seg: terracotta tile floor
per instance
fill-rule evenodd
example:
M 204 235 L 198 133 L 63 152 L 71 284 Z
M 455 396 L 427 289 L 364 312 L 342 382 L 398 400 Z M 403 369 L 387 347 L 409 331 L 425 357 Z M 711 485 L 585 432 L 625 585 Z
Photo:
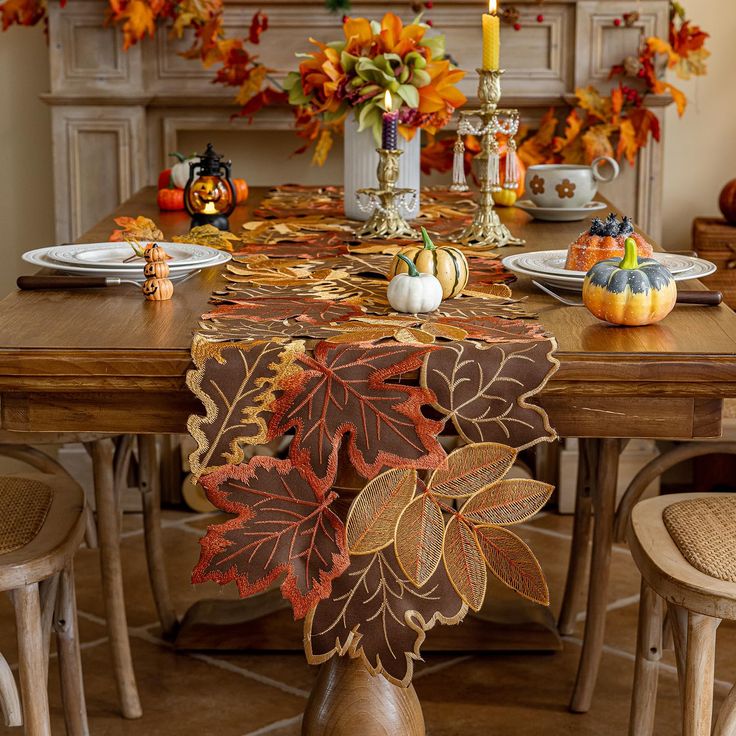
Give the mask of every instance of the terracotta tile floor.
M 84 673 L 92 736 L 266 736 L 296 736 L 300 729 L 300 715 L 316 673 L 299 654 L 175 654 L 159 637 L 153 604 L 147 583 L 140 515 L 130 514 L 125 517 L 123 546 L 127 605 L 134 660 L 144 711 L 141 721 L 125 721 L 118 716 L 115 688 L 110 670 L 96 550 L 80 550 L 76 565 Z M 582 736 L 619 736 L 626 732 L 631 688 L 639 583 L 638 574 L 625 547 L 615 548 L 606 644 L 598 688 L 590 713 L 574 716 L 565 709 L 575 675 L 583 626 L 581 615 L 577 633 L 565 641 L 562 653 L 551 655 L 524 654 L 476 656 L 429 655 L 426 664 L 417 669 L 416 689 L 423 706 L 429 736 L 480 734 L 487 736 L 536 736 L 540 734 Z M 166 511 L 164 535 L 171 584 L 179 612 L 201 597 L 234 597 L 234 590 L 211 586 L 192 587 L 188 577 L 198 555 L 197 541 L 209 517 Z M 521 528 L 522 535 L 538 554 L 550 582 L 554 612 L 559 608 L 569 546 L 570 518 L 546 513 Z M 678 734 L 678 702 L 672 655 L 667 653 L 661 677 L 656 734 L 660 736 Z M 717 699 L 721 699 L 736 676 L 736 626 L 724 625 L 720 630 L 717 669 Z M 15 632 L 9 602 L 0 597 L 0 649 L 10 663 L 16 660 Z M 50 687 L 54 734 L 64 734 L 56 668 L 51 666 Z M 0 729 L 0 734 L 18 734 L 18 730 Z

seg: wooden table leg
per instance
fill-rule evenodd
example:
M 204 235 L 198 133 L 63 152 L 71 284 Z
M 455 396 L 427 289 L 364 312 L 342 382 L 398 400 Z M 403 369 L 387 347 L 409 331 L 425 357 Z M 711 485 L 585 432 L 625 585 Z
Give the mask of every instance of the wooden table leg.
M 592 494 L 594 483 L 595 462 L 598 454 L 598 440 L 580 438 L 578 442 L 578 465 L 576 495 L 573 530 L 568 569 L 564 594 L 558 624 L 560 635 L 573 635 L 575 628 L 577 615 L 583 599 L 585 575 L 588 568 L 589 550 L 592 526 Z
M 93 463 L 93 468 L 97 515 L 98 537 L 100 552 L 102 585 L 114 673 L 123 716 L 127 718 L 138 718 L 143 716 L 134 673 L 127 627 L 120 549 L 119 511 L 115 496 L 113 462 L 115 448 L 111 439 L 103 439 L 91 443 L 89 448 Z
M 574 712 L 583 713 L 589 710 L 598 674 L 604 640 L 607 600 L 613 539 L 613 533 L 619 457 L 622 443 L 619 439 L 608 438 L 600 440 L 595 486 L 593 496 L 594 527 L 584 639 L 576 682 L 569 709 Z
M 382 676 L 372 676 L 359 659 L 335 656 L 322 666 L 306 707 L 302 724 L 302 736 L 416 736 L 425 736 L 425 729 L 422 711 L 413 684 L 406 688 L 395 686 Z
M 137 439 L 139 456 L 139 487 L 141 492 L 144 524 L 144 537 L 146 549 L 146 557 L 149 580 L 164 638 L 171 639 L 175 636 L 178 622 L 169 589 L 165 567 L 161 525 L 161 483 L 159 463 L 157 462 L 156 435 L 139 435 Z

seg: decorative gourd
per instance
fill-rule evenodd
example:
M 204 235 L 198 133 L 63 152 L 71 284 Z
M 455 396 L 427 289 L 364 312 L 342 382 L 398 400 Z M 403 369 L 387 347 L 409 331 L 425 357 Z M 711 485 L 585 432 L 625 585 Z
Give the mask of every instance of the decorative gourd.
M 625 253 L 622 259 L 616 258 L 608 259 L 595 264 L 585 276 L 582 295 L 585 305 L 594 316 L 613 324 L 635 326 L 651 324 L 662 320 L 674 307 L 677 295 L 676 285 L 672 273 L 654 259 L 638 258 L 636 240 L 628 237 L 625 241 Z
M 144 258 L 146 262 L 143 273 L 147 277 L 142 287 L 142 291 L 147 300 L 156 301 L 163 301 L 172 298 L 174 289 L 172 281 L 167 278 L 170 272 L 169 264 L 165 262 L 170 258 L 167 253 L 156 242 L 147 246 L 144 251 Z
M 162 262 L 167 260 L 171 257 L 156 243 L 150 243 L 145 247 L 143 256 L 146 262 Z
M 392 261 L 389 274 L 389 279 L 400 273 L 407 273 L 410 269 L 398 255 L 403 256 L 414 265 L 419 272 L 433 275 L 440 281 L 443 291 L 443 299 L 452 298 L 460 294 L 467 284 L 468 278 L 468 263 L 463 253 L 457 248 L 450 246 L 435 246 L 424 227 L 422 228 L 423 245 L 408 246 L 401 249 Z
M 736 178 L 727 183 L 723 188 L 720 194 L 719 201 L 719 206 L 722 213 L 726 220 L 732 225 L 736 225 Z
M 156 301 L 162 301 L 170 299 L 173 295 L 174 287 L 170 279 L 166 278 L 159 279 L 157 278 L 148 278 L 144 283 L 142 287 L 142 291 L 147 300 Z
M 144 269 L 144 275 L 149 278 L 165 278 L 169 276 L 170 270 L 168 264 L 164 261 L 153 261 L 145 264 Z
M 493 201 L 495 205 L 500 206 L 509 207 L 514 205 L 518 198 L 517 190 L 503 188 L 498 191 L 494 191 L 492 194 Z
M 431 274 L 420 273 L 412 261 L 404 255 L 398 254 L 398 258 L 406 262 L 408 273 L 399 273 L 393 276 L 387 288 L 387 298 L 392 308 L 397 311 L 412 314 L 436 311 L 442 301 L 443 288 L 439 280 Z

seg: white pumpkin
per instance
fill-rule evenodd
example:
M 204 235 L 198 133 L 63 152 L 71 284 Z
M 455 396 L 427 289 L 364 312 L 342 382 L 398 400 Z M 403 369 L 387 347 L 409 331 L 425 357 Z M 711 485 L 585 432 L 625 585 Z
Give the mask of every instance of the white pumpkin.
M 189 178 L 190 170 L 190 166 L 189 165 L 191 161 L 199 161 L 199 156 L 194 156 L 186 158 L 181 155 L 183 154 L 175 153 L 171 156 L 175 156 L 178 158 L 178 162 L 171 167 L 171 180 L 174 186 L 180 189 L 184 189 Z
M 392 308 L 399 312 L 416 314 L 435 311 L 442 302 L 443 294 L 442 284 L 434 275 L 419 273 L 414 263 L 404 256 L 398 253 L 399 258 L 405 261 L 408 267 L 408 273 L 401 273 L 394 276 L 388 284 L 387 293 L 387 298 Z

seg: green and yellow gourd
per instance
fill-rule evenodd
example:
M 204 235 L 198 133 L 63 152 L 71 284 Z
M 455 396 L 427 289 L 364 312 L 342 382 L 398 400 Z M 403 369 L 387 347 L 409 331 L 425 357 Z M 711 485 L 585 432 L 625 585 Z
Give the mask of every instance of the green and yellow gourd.
M 398 253 L 411 261 L 419 272 L 435 276 L 441 283 L 443 290 L 443 299 L 453 298 L 459 295 L 467 284 L 469 272 L 467 260 L 460 250 L 451 246 L 435 246 L 424 227 L 422 230 L 423 245 L 415 245 L 402 248 Z M 395 256 L 391 264 L 389 279 L 400 273 L 408 273 L 409 267 L 403 260 Z
M 628 237 L 625 242 L 625 253 L 623 258 L 614 258 L 601 261 L 593 266 L 586 274 L 583 285 L 583 301 L 591 313 L 600 319 L 613 324 L 632 326 L 648 325 L 662 320 L 674 307 L 677 295 L 676 285 L 671 272 L 654 259 L 638 258 L 636 241 Z

